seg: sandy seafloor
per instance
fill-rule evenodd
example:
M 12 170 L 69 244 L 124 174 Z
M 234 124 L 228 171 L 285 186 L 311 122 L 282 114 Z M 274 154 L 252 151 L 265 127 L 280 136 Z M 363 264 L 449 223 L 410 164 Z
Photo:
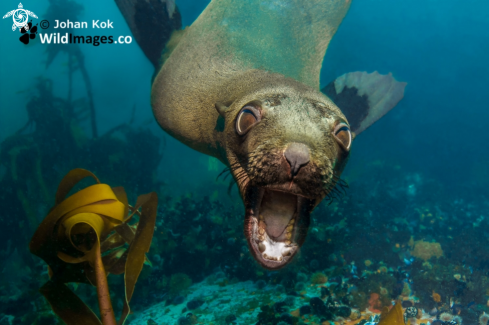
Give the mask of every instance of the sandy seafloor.
M 167 325 L 207 324 L 211 325 L 226 324 L 256 324 L 258 320 L 258 315 L 261 311 L 260 306 L 268 305 L 273 308 L 273 304 L 284 300 L 293 301 L 291 305 L 285 307 L 284 313 L 299 317 L 302 322 L 298 323 L 327 325 L 340 324 L 352 325 L 360 323 L 365 325 L 376 324 L 379 313 L 372 312 L 367 309 L 362 311 L 352 308 L 352 313 L 361 317 L 345 318 L 338 317 L 333 321 L 321 321 L 319 317 L 311 314 L 300 316 L 299 307 L 306 306 L 311 298 L 320 296 L 321 287 L 330 287 L 330 283 L 318 285 L 310 284 L 294 300 L 283 291 L 282 285 L 268 285 L 260 290 L 253 281 L 240 282 L 228 284 L 205 280 L 191 286 L 188 290 L 188 294 L 183 302 L 179 304 L 168 304 L 164 301 L 153 306 L 141 312 L 134 313 L 128 323 L 132 325 Z M 424 311 L 420 311 L 418 318 L 410 318 L 406 320 L 406 325 L 423 324 L 428 325 L 437 319 Z M 187 303 L 195 299 L 204 301 L 201 306 L 193 310 L 188 310 Z M 235 320 L 230 321 L 225 318 L 231 315 L 237 316 Z M 412 295 L 409 300 L 417 300 Z M 279 321 L 280 325 L 289 323 Z

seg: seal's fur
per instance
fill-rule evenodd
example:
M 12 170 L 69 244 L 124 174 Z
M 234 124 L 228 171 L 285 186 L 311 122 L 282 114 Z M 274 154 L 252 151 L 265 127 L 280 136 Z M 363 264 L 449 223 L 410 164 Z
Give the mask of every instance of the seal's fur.
M 151 101 L 154 114 L 161 127 L 172 136 L 194 149 L 217 158 L 227 165 L 238 185 L 245 207 L 245 234 L 252 254 L 261 265 L 269 269 L 278 269 L 289 263 L 305 240 L 311 211 L 334 187 L 348 159 L 352 138 L 389 110 L 402 98 L 404 87 L 390 76 L 386 77 L 359 72 L 345 75 L 325 88 L 330 96 L 348 108 L 348 116 L 329 98 L 319 90 L 319 74 L 327 47 L 350 5 L 350 0 L 246 0 L 213 0 L 193 24 L 173 38 L 163 55 L 164 61 L 152 84 Z M 237 118 L 248 106 L 255 114 L 256 122 L 244 132 L 237 132 Z M 351 130 L 347 117 L 355 121 L 355 129 Z

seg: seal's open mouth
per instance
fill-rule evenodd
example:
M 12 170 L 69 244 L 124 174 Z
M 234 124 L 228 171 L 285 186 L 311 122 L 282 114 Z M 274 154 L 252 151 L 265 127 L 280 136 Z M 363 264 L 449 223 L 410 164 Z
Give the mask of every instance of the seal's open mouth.
M 310 214 L 314 206 L 315 200 L 296 195 L 292 193 L 268 188 L 250 186 L 246 192 L 245 204 L 246 208 L 245 225 L 245 234 L 252 254 L 259 263 L 264 267 L 271 270 L 281 268 L 290 262 L 304 241 L 308 230 L 310 219 Z

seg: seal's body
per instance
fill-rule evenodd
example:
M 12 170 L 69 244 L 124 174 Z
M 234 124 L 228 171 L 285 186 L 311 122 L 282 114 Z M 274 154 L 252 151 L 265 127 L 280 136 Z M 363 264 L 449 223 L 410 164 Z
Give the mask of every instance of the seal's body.
M 176 35 L 179 42 L 170 40 L 164 55 L 165 60 L 154 79 L 151 98 L 154 115 L 164 130 L 190 147 L 219 159 L 228 166 L 238 186 L 245 205 L 244 231 L 252 254 L 261 265 L 269 269 L 278 269 L 289 263 L 305 240 L 309 225 L 310 213 L 334 188 L 348 159 L 353 138 L 393 107 L 402 98 L 405 84 L 397 82 L 390 76 L 357 72 L 344 75 L 328 85 L 324 90 L 328 96 L 319 90 L 319 74 L 327 47 L 350 5 L 350 0 L 250 0 L 246 1 L 224 0 L 212 0 L 193 25 Z

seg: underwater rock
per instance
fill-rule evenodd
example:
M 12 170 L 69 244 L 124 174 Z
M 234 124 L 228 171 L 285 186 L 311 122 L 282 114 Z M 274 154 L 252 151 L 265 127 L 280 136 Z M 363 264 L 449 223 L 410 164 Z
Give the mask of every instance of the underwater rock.
M 188 310 L 193 310 L 198 308 L 205 303 L 204 302 L 204 301 L 200 299 L 192 299 L 191 301 L 187 302 L 186 307 L 187 305 Z
M 451 308 L 451 313 L 454 315 L 459 315 L 462 311 L 463 310 L 463 306 L 460 304 L 454 304 Z
M 308 279 L 307 275 L 301 272 L 300 271 L 297 275 L 296 280 L 297 278 L 297 282 L 306 282 Z
M 259 289 L 260 289 L 260 290 L 264 288 L 267 284 L 264 280 L 259 280 L 255 282 L 255 286 Z
M 305 289 L 305 283 L 301 282 L 297 282 L 295 286 L 295 290 L 298 292 L 304 291 Z
M 319 268 L 319 264 L 318 260 L 314 259 L 309 263 L 309 265 L 312 271 L 313 270 L 317 270 Z
M 36 325 L 48 325 L 59 324 L 58 319 L 58 317 L 53 314 L 50 314 L 44 313 L 40 315 L 37 315 L 35 322 Z M 0 318 L 0 325 L 13 325 L 14 323 L 7 320 L 5 321 L 9 321 L 5 323 Z
M 305 306 L 300 307 L 299 312 L 300 312 L 300 316 L 305 316 L 303 315 L 311 314 L 312 311 L 311 306 L 307 305 L 303 305 Z
M 352 312 L 350 307 L 344 306 L 339 306 L 341 307 L 337 308 L 335 314 L 340 317 L 346 318 L 350 316 Z
M 460 297 L 464 295 L 464 291 L 465 291 L 467 287 L 467 283 L 465 282 L 455 280 L 456 282 L 456 287 L 455 292 L 454 292 L 456 297 Z
M 174 305 L 178 305 L 183 303 L 185 301 L 185 297 L 181 295 L 178 295 L 174 297 L 171 303 Z
M 15 317 L 10 315 L 8 315 L 0 314 L 0 325 L 9 325 L 14 324 Z
M 409 300 L 403 300 L 401 304 L 403 308 L 413 307 L 413 302 Z
M 292 324 L 290 325 L 294 324 L 294 317 L 288 313 L 284 313 L 280 315 L 280 321 L 281 323 Z
M 192 325 L 197 324 L 198 321 L 196 316 L 191 313 L 186 314 L 188 315 L 183 316 L 178 319 L 178 325 Z
M 273 308 L 276 313 L 282 313 L 286 311 L 287 310 L 286 305 L 286 304 L 283 300 L 282 302 L 278 302 L 273 305 Z
M 323 313 L 327 311 L 326 305 L 325 304 L 321 299 L 317 297 L 314 297 L 310 299 L 310 305 L 314 314 L 318 315 L 322 315 Z
M 348 306 L 350 306 L 350 301 L 348 297 L 349 296 L 345 296 L 341 298 L 340 301 L 343 305 Z
M 284 300 L 285 305 L 288 306 L 293 306 L 295 302 L 296 298 L 295 296 L 288 295 Z
M 286 291 L 286 290 L 285 286 L 284 286 L 280 284 L 279 284 L 275 286 L 275 291 L 280 294 L 283 293 L 287 292 Z
M 277 319 L 275 316 L 275 312 L 270 306 L 266 305 L 264 306 L 260 306 L 261 311 L 258 315 L 258 321 L 257 325 L 277 324 Z
M 161 256 L 159 254 L 155 254 L 153 255 L 152 256 L 152 261 L 157 264 L 161 262 Z
M 432 316 L 436 316 L 438 313 L 438 309 L 435 307 L 429 311 L 429 315 Z
M 226 324 L 234 324 L 234 323 L 237 319 L 235 315 L 233 314 L 229 314 L 231 315 L 226 316 L 225 320 Z
M 321 287 L 321 298 L 325 299 L 324 298 L 331 295 L 331 293 L 327 287 Z
M 323 317 L 325 321 L 334 319 L 334 308 L 329 308 L 329 303 L 327 307 L 326 305 L 321 299 L 317 297 L 313 297 L 310 301 L 310 305 L 312 309 L 312 311 L 315 315 Z M 346 317 L 350 315 L 351 312 L 348 307 L 345 308 L 348 308 L 348 313 Z

